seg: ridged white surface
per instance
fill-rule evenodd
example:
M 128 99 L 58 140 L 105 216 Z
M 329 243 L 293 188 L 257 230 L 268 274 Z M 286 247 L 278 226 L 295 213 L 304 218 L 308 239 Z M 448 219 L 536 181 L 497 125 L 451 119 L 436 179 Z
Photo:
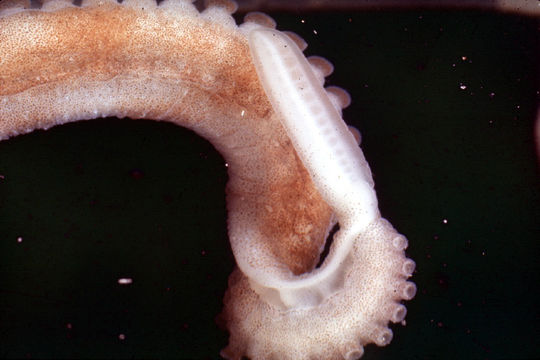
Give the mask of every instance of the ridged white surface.
M 229 281 L 229 289 L 226 295 L 224 312 L 231 335 L 229 346 L 221 352 L 228 359 L 240 360 L 244 354 L 253 360 L 277 359 L 275 360 L 348 359 L 352 360 L 362 356 L 365 344 L 374 343 L 381 346 L 389 345 L 393 336 L 392 331 L 388 327 L 388 322 L 401 323 L 406 315 L 406 308 L 399 302 L 413 298 L 417 288 L 413 283 L 406 281 L 414 269 L 414 262 L 403 255 L 403 236 L 398 234 L 386 220 L 380 218 L 371 223 L 364 233 L 359 235 L 345 260 L 349 265 L 344 267 L 343 275 L 339 280 L 339 291 L 316 306 L 301 308 L 284 311 L 278 307 L 269 305 L 250 288 L 248 279 L 239 272 L 234 272 Z
M 282 122 L 297 152 L 326 201 L 333 207 L 341 224 L 362 231 L 378 216 L 377 200 L 369 167 L 359 147 L 320 83 L 319 77 L 313 73 L 312 67 L 292 40 L 278 31 L 269 29 L 256 29 L 249 34 L 249 41 L 254 63 L 264 88 L 274 108 L 281 116 Z
M 0 139 L 67 122 L 110 115 L 168 120 L 193 129 L 210 140 L 228 161 L 230 180 L 227 190 L 230 239 L 241 271 L 236 270 L 231 277 L 223 315 L 231 335 L 229 347 L 222 354 L 235 359 L 246 355 L 254 359 L 353 359 L 362 355 L 364 344 L 386 345 L 393 337 L 387 321 L 402 322 L 407 310 L 399 301 L 413 298 L 415 285 L 406 281 L 414 269 L 414 262 L 404 256 L 407 241 L 379 216 L 370 170 L 361 152 L 338 113 L 349 101 L 347 92 L 322 88 L 322 81 L 332 68 L 319 59 L 309 63 L 298 48 L 306 44 L 298 38 L 260 28 L 276 26 L 272 19 L 259 14 L 250 15 L 239 29 L 228 13 L 235 9 L 226 1 L 210 1 L 208 9 L 201 13 L 187 0 L 166 0 L 158 6 L 151 0 L 125 0 L 122 5 L 113 0 L 84 0 L 79 8 L 64 0 L 45 1 L 43 8 L 11 17 L 18 12 L 24 12 L 28 1 L 12 1 L 13 9 L 0 4 L 0 71 L 3 84 L 0 89 Z M 286 250 L 312 243 L 325 238 L 319 234 L 334 223 L 331 210 L 319 195 L 318 189 L 336 211 L 340 222 L 340 230 L 322 267 L 296 276 L 282 254 L 276 256 L 269 243 Z M 250 35 L 250 44 L 259 76 L 253 70 L 246 39 Z M 38 58 L 32 55 L 36 46 L 45 49 Z M 259 82 L 263 84 L 273 106 L 267 100 Z M 298 163 L 297 152 L 310 175 Z M 111 35 L 119 42 L 109 47 Z M 280 124 L 278 114 L 287 130 L 288 137 Z M 312 253 L 299 253 L 308 260 Z M 297 240 L 292 235 L 306 235 Z

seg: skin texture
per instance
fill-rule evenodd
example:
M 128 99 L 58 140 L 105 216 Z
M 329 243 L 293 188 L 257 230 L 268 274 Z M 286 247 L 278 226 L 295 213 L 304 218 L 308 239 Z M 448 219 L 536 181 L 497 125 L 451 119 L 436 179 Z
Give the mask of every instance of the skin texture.
M 228 163 L 227 205 L 229 238 L 239 268 L 231 276 L 221 319 L 231 334 L 229 346 L 221 352 L 224 357 L 238 359 L 245 355 L 253 359 L 353 359 L 362 355 L 365 344 L 387 345 L 393 337 L 387 322 L 402 322 L 407 311 L 400 301 L 412 299 L 417 289 L 407 280 L 414 270 L 414 262 L 405 257 L 406 239 L 378 214 L 375 203 L 374 219 L 360 228 L 353 225 L 361 220 L 358 213 L 345 218 L 323 265 L 315 268 L 338 209 L 326 203 L 312 180 L 311 168 L 304 166 L 282 124 L 284 119 L 271 104 L 257 74 L 246 36 L 254 29 L 274 26 L 273 20 L 261 15 L 251 15 L 239 28 L 229 14 L 236 8 L 232 2 L 213 0 L 201 14 L 187 1 L 167 1 L 158 6 L 151 0 L 132 0 L 120 4 L 109 0 L 84 2 L 81 8 L 62 1 L 45 2 L 41 10 L 25 9 L 26 2 L 0 6 L 0 139 L 74 121 L 111 116 L 168 121 L 191 129 L 212 143 Z M 320 60 L 312 64 L 305 63 L 308 73 L 329 74 L 328 64 Z M 348 143 L 363 158 L 351 135 L 345 131 Z M 373 187 L 369 168 L 363 159 L 366 167 L 364 182 Z M 310 285 L 301 289 L 286 287 L 304 280 Z M 345 105 L 348 101 L 342 92 L 333 103 Z M 317 81 L 313 81 L 323 96 L 327 94 Z M 287 278 L 273 283 L 277 273 Z M 334 269 L 328 274 L 321 270 Z
M 309 270 L 315 265 L 330 223 L 331 211 L 319 195 L 267 102 L 251 64 L 246 40 L 241 34 L 209 21 L 194 21 L 189 17 L 176 19 L 110 3 L 89 9 L 70 8 L 51 13 L 34 11 L 14 14 L 4 20 L 0 32 L 2 77 L 0 81 L 1 117 L 0 136 L 4 138 L 40 128 L 47 128 L 65 122 L 110 115 L 135 119 L 146 118 L 170 121 L 192 129 L 212 142 L 229 163 L 229 173 L 238 175 L 228 184 L 228 200 L 239 199 L 233 207 L 250 207 L 259 230 L 269 241 L 267 249 L 297 275 Z M 122 94 L 114 102 L 98 109 L 88 98 L 90 94 L 108 91 Z M 243 220 L 234 218 L 229 222 L 231 226 Z M 64 100 L 57 96 L 60 92 L 70 97 Z M 251 157 L 250 163 L 242 160 L 247 156 Z M 271 243 L 280 238 L 279 246 Z M 170 94 L 182 94 L 181 98 Z

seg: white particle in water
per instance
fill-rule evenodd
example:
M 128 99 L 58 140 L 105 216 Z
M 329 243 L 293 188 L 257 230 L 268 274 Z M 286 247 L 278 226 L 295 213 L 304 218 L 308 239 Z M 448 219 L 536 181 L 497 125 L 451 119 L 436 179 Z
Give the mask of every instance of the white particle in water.
M 133 283 L 133 279 L 131 278 L 119 278 L 118 280 L 118 284 L 123 285 L 128 285 Z

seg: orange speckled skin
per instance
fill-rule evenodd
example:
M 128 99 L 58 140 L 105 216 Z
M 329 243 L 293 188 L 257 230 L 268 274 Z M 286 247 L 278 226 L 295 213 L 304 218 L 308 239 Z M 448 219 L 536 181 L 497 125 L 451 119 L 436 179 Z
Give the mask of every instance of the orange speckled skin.
M 227 190 L 229 202 L 230 230 L 246 222 L 253 224 L 264 237 L 262 246 L 297 275 L 315 267 L 331 221 L 332 211 L 321 198 L 287 138 L 266 97 L 251 63 L 247 40 L 235 26 L 228 26 L 196 16 L 171 16 L 170 11 L 123 6 L 115 3 L 106 3 L 81 8 L 69 7 L 50 12 L 31 10 L 0 16 L 0 139 L 67 122 L 104 116 L 112 116 L 170 121 L 192 129 L 213 143 L 229 164 L 230 181 Z M 237 243 L 231 238 L 235 253 L 246 245 L 241 238 Z
M 365 227 L 347 226 L 363 219 L 357 214 L 335 220 L 333 210 L 340 214 L 353 200 L 347 198 L 333 209 L 323 200 L 311 177 L 326 172 L 329 162 L 315 158 L 320 168 L 304 166 L 284 128 L 280 116 L 272 107 L 258 77 L 259 63 L 253 64 L 251 55 L 256 46 L 249 46 L 246 36 L 259 27 L 273 27 L 273 21 L 260 14 L 252 15 L 239 28 L 230 15 L 236 4 L 226 0 L 211 0 L 201 14 L 188 0 L 164 0 L 158 7 L 153 0 L 127 0 L 120 4 L 113 0 L 86 0 L 78 7 L 65 0 L 47 0 L 41 10 L 28 9 L 28 0 L 10 0 L 0 4 L 0 140 L 72 121 L 112 116 L 169 121 L 191 129 L 212 143 L 228 163 L 229 181 L 227 185 L 228 233 L 238 267 L 230 277 L 221 318 L 230 333 L 229 346 L 220 353 L 231 360 L 248 356 L 254 359 L 354 359 L 362 356 L 366 344 L 387 345 L 393 337 L 388 322 L 401 323 L 407 312 L 401 301 L 411 299 L 416 291 L 415 285 L 407 280 L 414 270 L 414 262 L 404 256 L 407 240 L 379 215 L 375 200 L 368 204 L 375 215 Z M 322 266 L 315 269 L 329 230 L 339 219 L 342 225 Z M 306 132 L 305 122 L 314 118 L 303 119 L 293 134 L 307 140 L 298 151 L 316 144 Z M 325 100 L 333 92 L 318 88 L 320 82 L 312 82 L 305 89 L 319 89 L 323 97 L 293 104 L 300 107 Z M 340 139 L 362 160 L 363 155 L 346 129 Z M 355 170 L 368 174 L 359 185 L 373 187 L 368 164 L 364 160 Z M 328 65 L 306 64 L 308 70 L 328 74 Z M 319 155 L 334 149 L 319 143 Z M 280 82 L 270 89 L 283 93 Z M 295 63 L 302 64 L 304 59 L 300 51 Z M 351 174 L 338 171 L 331 174 L 345 177 Z M 270 75 L 283 74 L 271 66 Z M 341 103 L 348 103 L 347 96 L 342 97 Z M 340 182 L 329 185 L 334 189 Z

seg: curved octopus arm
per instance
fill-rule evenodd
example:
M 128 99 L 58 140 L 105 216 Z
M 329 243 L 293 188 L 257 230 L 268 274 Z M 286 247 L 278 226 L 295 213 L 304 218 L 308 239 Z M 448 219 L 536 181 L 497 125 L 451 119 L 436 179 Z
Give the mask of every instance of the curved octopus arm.
M 411 299 L 417 288 L 408 280 L 414 269 L 414 262 L 404 256 L 407 240 L 380 216 L 369 166 L 339 112 L 349 101 L 347 94 L 338 88 L 323 89 L 324 77 L 331 72 L 331 64 L 318 56 L 306 60 L 302 53 L 305 43 L 296 35 L 277 32 L 273 20 L 261 14 L 250 14 L 239 27 L 230 15 L 237 8 L 232 1 L 214 0 L 201 13 L 187 0 L 165 0 L 158 5 L 152 0 L 127 0 L 120 4 L 111 0 L 84 0 L 80 6 L 61 0 L 44 1 L 42 9 L 32 9 L 28 1 L 12 0 L 0 3 L 0 139 L 75 121 L 110 116 L 169 121 L 193 130 L 210 141 L 229 163 L 227 194 L 229 236 L 238 267 L 231 275 L 222 316 L 230 333 L 230 345 L 221 352 L 227 358 L 278 359 L 353 359 L 362 356 L 365 344 L 387 345 L 393 336 L 387 322 L 402 322 L 407 311 L 400 301 Z M 340 225 L 329 254 L 320 268 L 316 267 L 326 238 L 337 221 Z

